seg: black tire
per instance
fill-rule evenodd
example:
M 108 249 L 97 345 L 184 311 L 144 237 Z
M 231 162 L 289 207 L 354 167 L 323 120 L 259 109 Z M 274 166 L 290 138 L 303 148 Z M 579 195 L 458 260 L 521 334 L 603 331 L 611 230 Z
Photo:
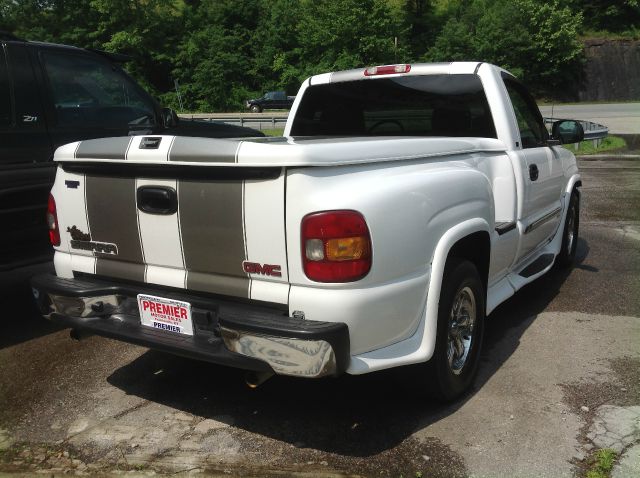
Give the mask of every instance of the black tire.
M 563 233 L 561 249 L 556 258 L 556 265 L 560 268 L 568 268 L 574 263 L 576 254 L 578 240 L 579 228 L 580 202 L 580 193 L 578 189 L 574 189 L 572 193 L 569 201 Z
M 426 376 L 422 378 L 425 392 L 435 399 L 446 402 L 454 400 L 469 390 L 477 373 L 483 339 L 485 312 L 485 294 L 483 284 L 475 265 L 469 261 L 450 257 L 445 268 L 438 310 L 437 336 L 434 354 L 430 361 L 424 365 Z M 456 301 L 461 298 L 466 304 L 468 315 L 471 316 L 471 302 L 473 302 L 474 315 L 472 328 L 464 330 L 461 326 L 456 327 L 454 317 Z M 465 337 L 469 340 L 468 347 L 464 346 L 465 354 L 460 355 L 452 344 L 464 342 Z M 460 317 L 462 310 L 458 309 L 456 316 Z
M 250 107 L 250 111 L 254 113 L 258 113 L 262 112 L 262 110 L 260 106 L 258 105 L 253 105 Z

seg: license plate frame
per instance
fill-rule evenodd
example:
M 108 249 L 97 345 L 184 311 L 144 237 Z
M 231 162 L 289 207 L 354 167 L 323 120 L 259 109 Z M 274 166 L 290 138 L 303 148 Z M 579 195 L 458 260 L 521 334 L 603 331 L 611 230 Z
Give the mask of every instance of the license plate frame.
M 161 330 L 178 335 L 189 336 L 193 336 L 193 325 L 191 309 L 191 305 L 189 302 L 146 294 L 138 294 L 137 296 L 141 325 L 147 327 L 157 330 Z

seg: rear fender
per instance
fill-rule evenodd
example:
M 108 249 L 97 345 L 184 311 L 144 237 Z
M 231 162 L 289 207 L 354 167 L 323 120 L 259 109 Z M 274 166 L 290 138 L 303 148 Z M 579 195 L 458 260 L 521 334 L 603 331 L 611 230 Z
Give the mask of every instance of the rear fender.
M 483 232 L 490 234 L 490 226 L 484 218 L 472 218 L 458 224 L 446 231 L 438 242 L 433 255 L 431 276 L 423 316 L 415 333 L 407 340 L 367 353 L 353 357 L 347 373 L 358 374 L 394 367 L 428 361 L 433 355 L 435 348 L 437 330 L 438 308 L 443 276 L 447 259 L 452 248 L 458 241 L 474 233 Z
M 581 174 L 575 174 L 573 175 L 572 175 L 567 183 L 565 191 L 566 194 L 571 194 L 572 190 L 573 192 L 574 187 L 578 187 L 582 186 L 581 178 Z

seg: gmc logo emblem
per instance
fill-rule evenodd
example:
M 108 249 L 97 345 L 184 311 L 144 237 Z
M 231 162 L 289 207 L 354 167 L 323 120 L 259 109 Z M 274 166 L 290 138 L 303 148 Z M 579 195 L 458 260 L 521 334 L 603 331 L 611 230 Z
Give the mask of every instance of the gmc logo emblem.
M 281 265 L 274 265 L 255 263 L 246 261 L 242 263 L 244 272 L 251 274 L 259 274 L 274 277 L 281 277 Z

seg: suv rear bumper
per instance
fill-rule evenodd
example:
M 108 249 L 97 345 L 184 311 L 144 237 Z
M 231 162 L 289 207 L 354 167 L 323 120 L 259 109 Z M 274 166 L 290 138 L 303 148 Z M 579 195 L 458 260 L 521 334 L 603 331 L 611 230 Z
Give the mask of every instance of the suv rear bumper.
M 278 374 L 313 378 L 340 374 L 346 370 L 350 359 L 349 331 L 346 324 L 303 320 L 287 316 L 286 308 L 280 305 L 236 302 L 222 298 L 192 294 L 184 290 L 156 287 L 145 284 L 126 284 L 87 277 L 67 279 L 50 274 L 34 276 L 31 281 L 34 296 L 43 315 L 56 323 L 76 330 L 103 336 L 192 358 L 253 371 L 272 371 Z M 193 336 L 181 335 L 141 325 L 137 301 L 137 294 L 152 295 L 189 302 L 192 306 Z

